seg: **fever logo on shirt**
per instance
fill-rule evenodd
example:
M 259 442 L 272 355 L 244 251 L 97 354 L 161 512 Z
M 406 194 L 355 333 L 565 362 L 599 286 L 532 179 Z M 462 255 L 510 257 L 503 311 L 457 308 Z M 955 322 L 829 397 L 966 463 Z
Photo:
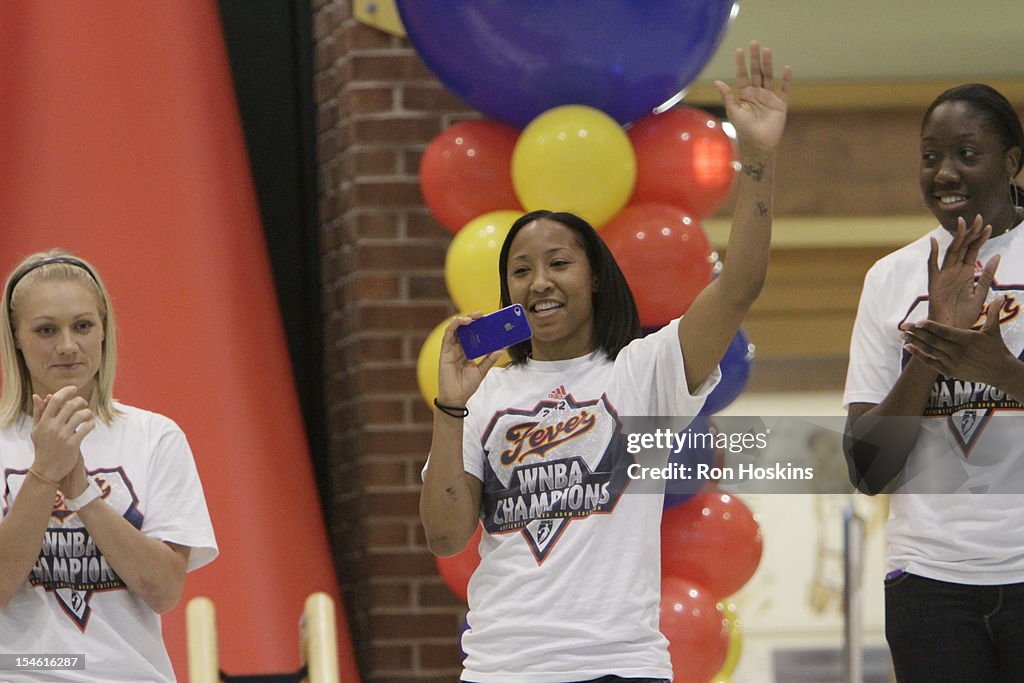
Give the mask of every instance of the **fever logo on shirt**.
M 41 586 L 54 595 L 63 612 L 84 632 L 91 615 L 90 601 L 96 591 L 125 590 L 125 584 L 102 555 L 76 513 L 66 507 L 63 496 L 57 493 L 49 525 L 45 533 L 39 555 L 28 578 L 31 586 Z M 119 512 L 134 526 L 141 529 L 143 518 L 138 506 L 138 499 L 122 467 L 88 470 L 88 474 L 98 485 L 107 504 Z M 6 470 L 4 474 L 7 493 L 19 491 L 27 470 Z M 8 505 L 14 503 L 12 497 L 4 502 Z
M 538 563 L 544 561 L 572 520 L 588 518 L 591 514 L 611 512 L 629 481 L 626 471 L 633 458 L 627 453 L 619 419 L 605 397 L 577 404 L 570 393 L 560 400 L 540 402 L 530 410 L 508 410 L 496 414 L 482 436 L 487 465 L 484 472 L 483 523 L 490 534 L 522 532 Z

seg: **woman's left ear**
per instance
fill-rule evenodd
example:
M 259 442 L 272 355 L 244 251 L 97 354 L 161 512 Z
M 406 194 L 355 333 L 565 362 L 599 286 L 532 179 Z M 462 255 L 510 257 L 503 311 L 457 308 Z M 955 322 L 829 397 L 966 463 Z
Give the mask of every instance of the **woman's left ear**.
M 592 292 L 597 292 L 599 289 L 597 276 L 593 276 L 592 281 Z
M 1021 156 L 1022 151 L 1020 147 L 1011 147 L 1007 152 L 1005 157 L 1008 175 L 1011 182 L 1014 180 L 1018 173 Z

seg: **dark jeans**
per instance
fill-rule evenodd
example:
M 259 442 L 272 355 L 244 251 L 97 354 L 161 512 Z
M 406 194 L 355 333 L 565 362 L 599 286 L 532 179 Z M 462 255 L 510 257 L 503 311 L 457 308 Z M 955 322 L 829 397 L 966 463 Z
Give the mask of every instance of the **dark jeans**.
M 671 683 L 669 679 L 641 678 L 623 678 L 618 676 L 610 675 L 591 680 L 583 681 L 577 683 Z
M 671 683 L 669 679 L 641 678 L 623 678 L 618 676 L 610 675 L 594 679 L 590 679 L 586 681 L 581 681 L 577 683 Z
M 885 582 L 886 635 L 899 683 L 1018 683 L 1024 680 L 1024 583 L 989 586 L 954 584 L 905 573 Z

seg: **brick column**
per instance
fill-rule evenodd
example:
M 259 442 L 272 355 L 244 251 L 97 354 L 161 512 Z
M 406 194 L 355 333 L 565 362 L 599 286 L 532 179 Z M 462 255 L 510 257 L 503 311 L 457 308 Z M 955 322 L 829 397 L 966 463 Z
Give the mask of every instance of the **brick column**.
M 418 518 L 419 474 L 430 445 L 431 414 L 416 388 L 416 366 L 420 345 L 434 326 L 454 311 L 443 282 L 444 258 L 450 238 L 423 206 L 417 179 L 419 161 L 426 144 L 453 121 L 478 117 L 435 80 L 407 41 L 356 23 L 348 1 L 313 0 L 318 141 L 320 233 L 325 325 L 325 373 L 331 479 L 327 521 L 364 681 L 455 680 L 460 669 L 455 633 L 466 609 L 442 583 L 426 545 Z

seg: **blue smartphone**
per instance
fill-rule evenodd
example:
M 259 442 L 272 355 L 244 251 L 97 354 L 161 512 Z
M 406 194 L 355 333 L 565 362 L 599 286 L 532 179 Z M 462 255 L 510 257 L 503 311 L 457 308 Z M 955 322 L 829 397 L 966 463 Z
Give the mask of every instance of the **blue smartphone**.
M 523 307 L 518 304 L 513 304 L 457 328 L 456 333 L 468 359 L 474 359 L 529 339 L 532 335 Z

